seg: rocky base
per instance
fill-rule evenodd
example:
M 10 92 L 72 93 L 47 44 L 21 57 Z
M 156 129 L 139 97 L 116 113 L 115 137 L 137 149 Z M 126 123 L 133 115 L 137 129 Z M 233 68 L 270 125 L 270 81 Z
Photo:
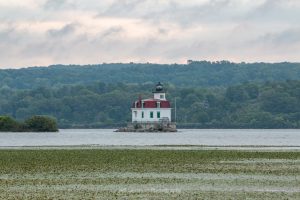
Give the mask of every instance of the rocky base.
M 127 127 L 120 128 L 114 132 L 177 132 L 176 125 L 177 124 L 173 123 L 169 122 L 170 123 L 131 123 L 127 125 Z

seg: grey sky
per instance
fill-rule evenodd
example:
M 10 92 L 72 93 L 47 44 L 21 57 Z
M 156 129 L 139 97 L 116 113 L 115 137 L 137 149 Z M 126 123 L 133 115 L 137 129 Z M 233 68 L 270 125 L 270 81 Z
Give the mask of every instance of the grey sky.
M 185 63 L 187 59 L 202 60 L 228 60 L 236 62 L 244 61 L 249 62 L 274 62 L 289 61 L 296 62 L 300 61 L 300 1 L 296 0 L 157 0 L 24 0 L 0 0 L 0 68 L 13 68 L 29 66 L 37 66 L 61 63 L 62 64 L 89 64 L 107 62 L 144 62 L 167 63 Z

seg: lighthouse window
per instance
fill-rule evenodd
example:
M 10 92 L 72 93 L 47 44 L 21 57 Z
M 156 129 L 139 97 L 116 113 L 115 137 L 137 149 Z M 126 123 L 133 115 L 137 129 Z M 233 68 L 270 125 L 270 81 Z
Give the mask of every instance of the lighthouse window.
M 157 114 L 157 118 L 160 118 L 160 112 L 158 110 Z
M 142 118 L 144 118 L 144 112 L 142 110 Z
M 150 118 L 153 118 L 153 111 L 151 111 L 150 114 Z
M 164 99 L 164 95 L 160 95 L 160 99 Z

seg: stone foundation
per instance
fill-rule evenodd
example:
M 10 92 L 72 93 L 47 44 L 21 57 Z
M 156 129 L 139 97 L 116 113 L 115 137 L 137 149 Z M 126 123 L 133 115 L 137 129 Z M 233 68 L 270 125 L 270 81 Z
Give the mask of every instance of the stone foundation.
M 147 123 L 130 123 L 126 126 L 128 127 L 119 128 L 116 132 L 177 132 L 176 125 L 176 123 L 168 122 L 160 122 L 152 123 L 154 122 L 149 122 Z

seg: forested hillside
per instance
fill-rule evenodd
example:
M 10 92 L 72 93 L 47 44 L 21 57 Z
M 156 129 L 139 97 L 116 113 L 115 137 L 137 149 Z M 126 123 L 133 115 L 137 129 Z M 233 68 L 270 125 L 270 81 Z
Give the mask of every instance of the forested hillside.
M 138 83 L 155 83 L 159 81 L 166 82 L 181 87 L 203 87 L 228 86 L 240 84 L 247 82 L 254 82 L 261 83 L 269 81 L 300 80 L 300 63 L 277 63 L 273 64 L 261 63 L 254 63 L 250 64 L 244 63 L 232 63 L 225 61 L 218 62 L 194 61 L 184 65 L 173 64 L 169 65 L 155 64 L 137 64 L 133 63 L 125 64 L 110 64 L 88 65 L 84 66 L 72 65 L 68 66 L 58 65 L 47 67 L 35 67 L 19 69 L 0 70 L 0 88 L 27 89 L 35 89 L 41 87 L 59 88 L 64 85 L 89 85 L 96 82 L 111 83 L 129 83 L 133 84 Z
M 178 79 L 185 82 L 179 82 L 177 87 L 170 83 L 165 85 L 168 91 L 167 97 L 174 106 L 175 96 L 177 100 L 177 119 L 180 127 L 217 128 L 300 128 L 300 81 L 288 81 L 257 83 L 247 83 L 225 87 L 206 88 L 197 83 L 198 79 L 194 78 L 188 79 L 183 76 L 184 70 L 182 70 L 182 76 Z M 152 96 L 151 91 L 154 85 L 149 83 L 143 84 L 129 84 L 119 83 L 113 84 L 100 82 L 91 84 L 76 85 L 67 85 L 59 87 L 40 87 L 35 89 L 25 90 L 17 90 L 6 87 L 0 88 L 0 115 L 9 115 L 20 120 L 27 118 L 33 115 L 49 115 L 57 118 L 60 127 L 116 127 L 131 120 L 130 109 L 132 101 L 137 98 L 140 93 L 144 97 Z M 298 69 L 294 66 L 294 73 L 287 71 L 280 76 L 274 76 L 278 71 L 269 76 L 275 79 L 284 79 L 289 73 L 291 77 L 297 77 Z M 180 66 L 174 67 L 179 71 L 180 68 L 185 68 L 187 73 L 189 73 L 189 67 L 197 71 L 198 65 L 194 66 Z M 147 80 L 148 73 L 140 71 L 141 75 L 140 80 Z M 200 85 L 196 87 L 183 87 L 179 84 L 188 84 Z M 29 83 L 27 83 L 21 75 L 14 78 L 25 81 L 22 87 Z M 119 74 L 120 80 L 124 76 L 124 82 L 131 80 L 126 78 L 126 75 Z M 233 79 L 238 83 L 237 79 L 232 77 L 231 83 L 228 78 L 226 84 L 233 83 Z M 222 80 L 214 78 L 210 80 L 219 80 L 213 84 L 221 84 Z M 53 79 L 59 79 L 59 74 L 52 74 Z M 76 73 L 77 80 L 89 80 L 79 78 L 80 73 Z M 45 69 L 26 69 L 36 71 L 42 71 Z M 25 77 L 33 74 L 23 72 Z M 285 71 L 279 67 L 274 67 L 278 70 Z M 247 76 L 257 80 L 256 76 Z M 105 82 L 111 82 L 109 76 Z M 166 67 L 167 72 L 172 67 Z M 165 79 L 172 83 L 172 79 Z M 264 68 L 270 70 L 270 66 Z M 51 71 L 53 68 L 48 68 L 47 70 Z M 241 66 L 236 66 L 232 68 L 238 68 Z M 155 69 L 149 68 L 150 71 Z M 123 72 L 125 68 L 120 70 Z M 206 83 L 210 83 L 207 79 Z

